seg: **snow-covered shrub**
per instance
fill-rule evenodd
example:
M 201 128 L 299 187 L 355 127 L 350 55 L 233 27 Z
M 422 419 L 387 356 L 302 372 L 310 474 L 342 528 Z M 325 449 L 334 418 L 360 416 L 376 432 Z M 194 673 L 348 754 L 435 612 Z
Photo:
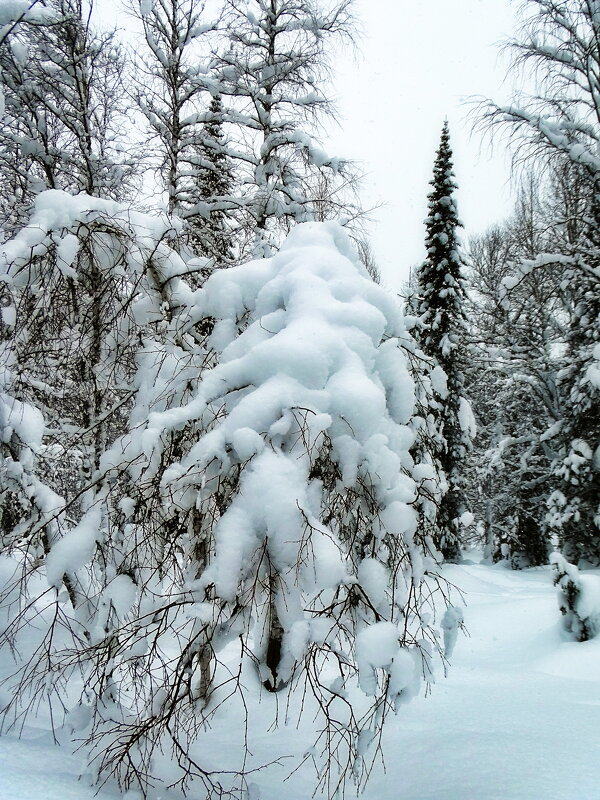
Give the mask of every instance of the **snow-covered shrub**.
M 554 582 L 558 589 L 559 608 L 563 617 L 563 624 L 566 630 L 573 635 L 577 641 L 586 641 L 596 635 L 600 630 L 600 577 L 595 575 L 582 575 L 576 566 L 567 562 L 565 558 L 558 553 L 552 553 L 551 561 L 556 573 Z
M 458 636 L 459 629 L 463 626 L 464 618 L 463 611 L 460 607 L 454 606 L 449 606 L 445 612 L 440 625 L 444 635 L 444 654 L 447 658 L 451 658 Z
M 45 577 L 45 587 L 34 598 L 23 584 L 22 609 L 4 633 L 5 643 L 15 642 L 35 607 L 48 624 L 42 643 L 17 675 L 14 715 L 28 690 L 38 691 L 52 666 L 53 681 L 43 685 L 70 710 L 68 725 L 84 740 L 100 777 L 116 776 L 121 785 L 147 791 L 155 773 L 153 754 L 171 746 L 182 786 L 195 777 L 212 789 L 221 777 L 200 767 L 191 747 L 224 696 L 248 691 L 241 672 L 251 663 L 268 691 L 309 689 L 324 761 L 338 764 L 364 778 L 364 738 L 374 739 L 388 711 L 416 693 L 422 675 L 428 676 L 439 639 L 430 625 L 440 583 L 430 531 L 440 484 L 428 450 L 428 378 L 411 378 L 410 361 L 420 358 L 393 298 L 368 278 L 342 228 L 313 222 L 295 227 L 277 256 L 215 273 L 194 293 L 180 280 L 187 266 L 165 241 L 169 226 L 102 201 L 50 192 L 40 197 L 32 224 L 5 247 L 6 281 L 14 295 L 31 290 L 41 324 L 53 318 L 45 292 L 53 274 L 66 275 L 78 290 L 78 243 L 100 235 L 103 247 L 87 248 L 102 270 L 103 286 L 113 286 L 113 328 L 100 335 L 93 376 L 104 397 L 124 393 L 92 419 L 94 459 L 77 492 L 27 516 L 6 533 L 4 549 L 32 575 Z M 17 303 L 15 335 L 7 339 L 19 373 L 21 333 L 28 328 Z M 70 436 L 90 435 L 71 423 L 59 429 L 58 442 L 71 447 Z M 113 358 L 116 345 L 127 355 L 124 371 Z M 26 384 L 22 380 L 11 387 L 17 401 Z M 128 413 L 107 427 L 118 406 Z M 77 696 L 66 688 L 83 685 Z M 26 453 L 31 475 L 36 467 Z

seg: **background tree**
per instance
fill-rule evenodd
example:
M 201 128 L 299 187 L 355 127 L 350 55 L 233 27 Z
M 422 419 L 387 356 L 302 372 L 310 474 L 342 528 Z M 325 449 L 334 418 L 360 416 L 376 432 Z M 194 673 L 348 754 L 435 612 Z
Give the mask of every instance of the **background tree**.
M 193 78 L 201 66 L 196 60 L 198 53 L 198 40 L 206 31 L 203 21 L 204 5 L 193 0 L 177 0 L 171 3 L 145 3 L 134 0 L 131 7 L 132 12 L 141 23 L 146 47 L 136 61 L 136 101 L 149 126 L 149 142 L 154 163 L 158 168 L 161 184 L 167 195 L 167 209 L 169 214 L 180 214 L 189 202 L 195 175 L 187 157 L 199 146 L 199 126 L 195 117 L 203 108 L 199 99 L 204 91 L 204 86 Z
M 45 25 L 55 21 L 51 12 L 41 4 L 40 0 L 34 0 L 30 4 L 25 0 L 5 5 L 0 11 L 0 24 L 2 28 L 0 35 L 0 122 L 4 116 L 5 110 L 5 93 L 1 70 L 3 45 L 11 38 L 15 36 L 20 27 L 27 27 L 31 25 Z M 9 194 L 16 204 L 18 201 L 18 193 L 19 179 L 18 172 L 12 171 L 4 171 L 3 178 Z M 8 216 L 5 208 L 3 214 L 4 218 L 0 222 L 4 226 Z M 10 150 L 10 146 L 5 143 L 4 147 Z M 14 144 L 12 150 L 16 150 Z M 12 158 L 16 158 L 15 153 Z
M 561 266 L 549 267 L 545 275 L 529 276 L 512 289 L 507 289 L 514 266 L 548 248 L 551 230 L 556 230 L 556 221 L 551 219 L 547 188 L 529 172 L 521 189 L 513 218 L 471 241 L 469 264 L 470 290 L 468 303 L 471 341 L 476 357 L 467 370 L 470 396 L 474 399 L 478 430 L 472 461 L 476 466 L 469 482 L 472 506 L 484 521 L 489 554 L 496 560 L 507 557 L 515 568 L 546 563 L 551 546 L 546 518 L 546 502 L 549 490 L 553 453 L 545 438 L 561 414 L 557 383 L 557 353 L 564 338 L 560 290 Z
M 600 181 L 594 187 L 582 242 L 578 243 L 575 260 L 580 275 L 576 286 L 570 294 L 570 311 L 565 364 L 560 376 L 565 402 L 565 415 L 560 434 L 560 448 L 554 471 L 561 481 L 551 498 L 552 522 L 559 530 L 563 552 L 572 562 L 586 561 L 596 565 L 600 564 L 600 281 Z
M 561 424 L 551 442 L 557 454 L 554 460 L 554 489 L 549 498 L 552 511 L 551 518 L 569 558 L 583 558 L 593 562 L 600 561 L 600 537 L 598 533 L 598 484 L 600 474 L 594 466 L 594 455 L 599 445 L 597 426 L 589 421 L 598 419 L 599 390 L 596 375 L 596 345 L 599 334 L 597 298 L 600 294 L 600 277 L 597 239 L 598 217 L 597 210 L 600 185 L 600 160 L 598 156 L 600 105 L 598 78 L 600 71 L 600 18 L 595 4 L 579 0 L 529 0 L 526 7 L 527 14 L 520 38 L 510 42 L 515 58 L 515 67 L 527 66 L 534 75 L 537 83 L 535 96 L 519 96 L 513 105 L 484 104 L 482 119 L 487 124 L 509 127 L 518 138 L 520 156 L 541 158 L 551 168 L 558 163 L 571 165 L 570 175 L 584 176 L 589 192 L 584 201 L 583 225 L 575 238 L 572 233 L 580 226 L 566 219 L 562 223 L 564 247 L 557 252 L 539 253 L 535 260 L 525 262 L 516 272 L 521 276 L 541 271 L 558 262 L 563 265 L 562 283 L 568 288 L 569 301 L 565 304 L 569 320 L 565 344 L 568 355 L 558 377 L 563 411 Z
M 211 100 L 202 129 L 197 155 L 197 203 L 205 202 L 207 207 L 203 216 L 199 213 L 187 219 L 192 249 L 199 254 L 213 259 L 218 264 L 228 264 L 234 257 L 234 250 L 232 244 L 233 226 L 228 219 L 232 212 L 218 206 L 219 202 L 226 204 L 234 192 L 233 160 L 228 156 L 228 147 L 223 128 L 223 108 L 220 96 L 216 95 Z
M 0 51 L 7 109 L 0 128 L 3 141 L 1 170 L 13 192 L 4 196 L 6 234 L 23 223 L 43 189 L 64 189 L 100 198 L 126 197 L 133 189 L 134 168 L 123 148 L 123 57 L 112 33 L 96 33 L 81 0 L 56 0 L 48 5 L 54 21 L 51 25 L 20 27 L 7 37 Z M 61 496 L 73 497 L 89 480 L 97 465 L 109 428 L 117 418 L 109 410 L 121 404 L 124 394 L 118 386 L 131 362 L 112 330 L 122 299 L 124 276 L 114 280 L 103 271 L 100 242 L 87 239 L 83 230 L 80 237 L 68 238 L 47 260 L 48 268 L 29 283 L 18 280 L 3 283 L 3 302 L 20 319 L 16 328 L 14 316 L 8 319 L 15 359 L 11 381 L 21 401 L 33 402 L 41 410 L 52 433 L 40 462 L 40 474 L 55 474 L 55 488 Z M 112 359 L 112 370 L 105 366 Z M 79 505 L 73 516 L 82 512 Z
M 50 25 L 22 25 L 6 38 L 0 49 L 0 63 L 5 96 L 5 112 L 0 129 L 0 173 L 7 190 L 1 201 L 4 226 L 22 223 L 35 196 L 44 189 L 64 189 L 75 192 L 82 191 L 94 196 L 122 198 L 132 189 L 133 163 L 125 154 L 123 124 L 125 117 L 123 84 L 124 58 L 113 33 L 97 33 L 90 24 L 84 4 L 81 0 L 52 0 L 46 7 L 56 20 Z
M 445 385 L 439 384 L 437 388 L 438 407 L 435 414 L 443 442 L 437 455 L 447 480 L 447 489 L 440 504 L 437 519 L 437 542 L 446 560 L 456 560 L 460 557 L 461 517 L 467 510 L 465 492 L 465 464 L 473 433 L 470 408 L 464 396 L 464 381 L 462 367 L 466 342 L 465 304 L 466 300 L 462 258 L 457 237 L 457 230 L 460 224 L 453 194 L 456 188 L 454 176 L 447 121 L 443 126 L 440 145 L 436 155 L 426 228 L 427 257 L 416 275 L 416 295 L 410 302 L 419 316 L 414 333 L 425 354 L 441 367 L 446 376 Z
M 134 81 L 137 104 L 146 120 L 148 161 L 159 177 L 160 185 L 165 194 L 168 214 L 184 220 L 177 246 L 193 245 L 197 254 L 229 263 L 232 257 L 232 244 L 236 225 L 231 222 L 232 212 L 240 207 L 232 197 L 233 173 L 228 164 L 222 105 L 209 69 L 218 19 L 209 18 L 204 3 L 195 0 L 149 3 L 133 0 L 131 11 L 141 24 L 145 48 L 137 54 Z M 226 226 L 225 216 L 231 220 Z
M 339 177 L 342 182 L 349 166 L 339 159 L 329 158 L 314 141 L 313 135 L 320 120 L 331 113 L 332 105 L 324 91 L 329 75 L 330 59 L 334 42 L 350 38 L 352 30 L 351 0 L 341 0 L 330 5 L 314 0 L 245 0 L 241 3 L 225 0 L 225 17 L 228 45 L 213 62 L 218 89 L 230 105 L 228 120 L 238 129 L 233 152 L 238 160 L 236 170 L 244 174 L 245 190 L 241 202 L 247 213 L 248 244 L 255 256 L 269 255 L 281 235 L 295 222 L 316 218 L 316 208 L 323 198 L 316 190 L 314 179 L 318 174 L 328 174 L 333 181 Z M 329 189 L 326 196 L 335 197 L 335 190 Z

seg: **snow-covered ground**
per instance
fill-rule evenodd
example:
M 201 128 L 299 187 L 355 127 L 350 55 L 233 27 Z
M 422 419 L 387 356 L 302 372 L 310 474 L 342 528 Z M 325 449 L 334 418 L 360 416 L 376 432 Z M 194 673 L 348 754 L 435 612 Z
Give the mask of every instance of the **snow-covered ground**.
M 445 567 L 446 577 L 465 591 L 468 604 L 464 614 L 470 638 L 459 637 L 448 678 L 440 676 L 429 697 L 420 697 L 404 707 L 390 723 L 386 735 L 386 772 L 378 767 L 364 795 L 367 800 L 600 800 L 600 638 L 584 643 L 569 642 L 561 630 L 550 567 L 518 572 L 477 564 Z M 20 741 L 10 736 L 0 737 L 0 800 L 116 800 L 122 796 L 113 789 L 104 788 L 98 793 L 77 778 L 81 759 L 53 745 L 48 733 L 28 728 Z M 307 800 L 311 794 L 308 771 L 300 771 L 283 785 L 284 768 L 256 774 L 254 800 Z M 294 737 L 303 737 L 292 724 L 274 736 L 282 750 L 295 750 Z M 258 744 L 273 747 L 273 733 Z M 193 792 L 193 800 L 202 800 L 204 795 Z M 165 791 L 163 800 L 177 797 Z

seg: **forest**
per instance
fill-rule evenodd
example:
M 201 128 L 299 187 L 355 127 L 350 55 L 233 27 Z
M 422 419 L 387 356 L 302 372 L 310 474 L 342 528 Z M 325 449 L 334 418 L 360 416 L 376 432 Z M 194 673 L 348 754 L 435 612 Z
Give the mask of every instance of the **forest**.
M 60 788 L 59 796 L 168 800 L 222 797 L 243 800 L 368 795 L 407 800 L 595 800 L 600 774 L 589 775 L 589 733 L 567 753 L 583 760 L 576 788 L 552 791 L 539 785 L 430 793 L 409 786 L 377 784 L 411 743 L 400 736 L 407 719 L 427 742 L 443 713 L 443 681 L 467 709 L 476 679 L 461 687 L 471 650 L 478 670 L 495 647 L 492 627 L 513 641 L 500 686 L 517 651 L 532 656 L 511 615 L 521 615 L 545 654 L 543 674 L 568 678 L 560 652 L 587 686 L 567 708 L 597 706 L 600 600 L 600 2 L 596 0 L 526 0 L 507 53 L 526 86 L 508 105 L 482 98 L 470 104 L 474 135 L 509 141 L 516 188 L 514 210 L 483 233 L 470 234 L 459 218 L 450 125 L 445 121 L 432 162 L 424 236 L 426 255 L 398 295 L 382 282 L 360 189 L 368 179 L 352 159 L 325 152 L 320 135 L 337 110 L 329 94 L 336 50 L 358 39 L 353 0 L 126 0 L 127 35 L 87 0 L 0 0 L 0 741 L 16 749 L 36 733 L 71 758 L 82 789 Z M 55 798 L 46 786 L 20 796 L 10 781 L 12 752 L 1 748 L 7 799 Z M 484 582 L 495 602 L 476 604 Z M 533 695 L 513 689 L 522 707 Z

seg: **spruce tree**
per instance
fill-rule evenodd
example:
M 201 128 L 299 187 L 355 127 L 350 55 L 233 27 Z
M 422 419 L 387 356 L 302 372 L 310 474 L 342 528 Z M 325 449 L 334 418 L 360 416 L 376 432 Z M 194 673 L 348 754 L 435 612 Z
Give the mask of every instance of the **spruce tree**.
M 465 309 L 466 293 L 462 274 L 463 262 L 456 231 L 460 225 L 454 193 L 457 187 L 454 177 L 448 125 L 446 121 L 443 126 L 440 144 L 435 161 L 426 227 L 426 242 L 427 256 L 417 275 L 417 296 L 413 299 L 419 318 L 415 334 L 425 354 L 444 370 L 447 380 L 446 386 L 438 385 L 437 422 L 440 434 L 438 458 L 447 479 L 447 490 L 440 504 L 437 519 L 437 544 L 446 560 L 455 561 L 460 557 L 460 518 L 467 509 L 465 497 L 465 459 L 470 447 L 472 416 L 463 391 L 464 380 L 461 367 L 462 349 L 466 330 Z
M 189 218 L 188 223 L 190 230 L 190 243 L 201 254 L 215 259 L 217 264 L 230 263 L 233 258 L 233 250 L 231 242 L 232 230 L 227 224 L 228 212 L 218 205 L 219 198 L 226 202 L 233 189 L 233 171 L 231 160 L 227 154 L 227 143 L 223 128 L 223 107 L 220 95 L 212 97 L 208 110 L 207 118 L 203 125 L 201 143 L 198 149 L 197 197 L 199 201 L 211 202 L 207 216 L 202 217 L 198 214 Z

